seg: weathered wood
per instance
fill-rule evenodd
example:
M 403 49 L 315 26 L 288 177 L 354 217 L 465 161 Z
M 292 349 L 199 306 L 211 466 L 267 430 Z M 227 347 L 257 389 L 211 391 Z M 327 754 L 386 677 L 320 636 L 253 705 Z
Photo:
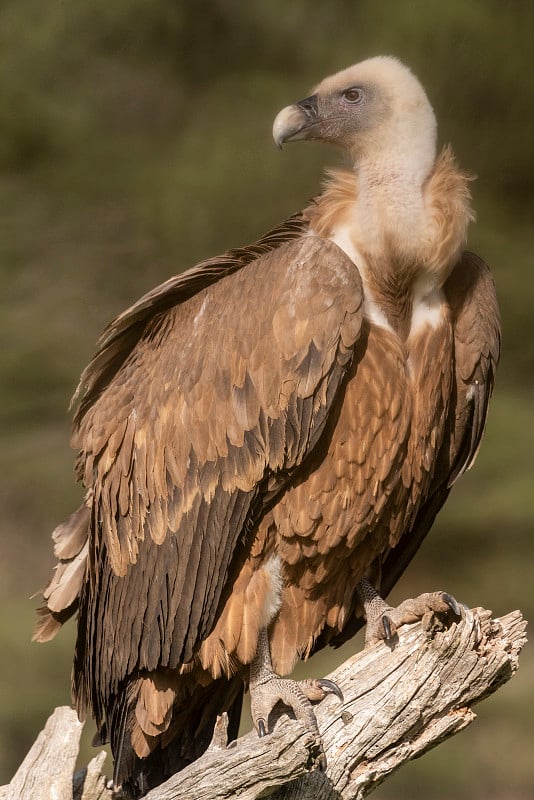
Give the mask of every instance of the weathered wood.
M 432 632 L 419 625 L 403 629 L 400 645 L 387 655 L 383 644 L 347 661 L 335 674 L 347 700 L 340 719 L 332 719 L 329 725 L 321 708 L 319 724 L 329 761 L 328 776 L 310 775 L 276 793 L 275 800 L 293 800 L 311 797 L 318 800 L 361 800 L 407 761 L 417 757 L 467 726 L 477 717 L 470 707 L 495 691 L 514 674 L 518 666 L 518 654 L 525 641 L 526 624 L 519 612 L 513 612 L 499 620 L 491 620 L 491 612 L 478 609 L 467 612 L 464 620 L 444 631 Z
M 5 796 L 5 800 L 60 800 L 72 797 L 72 778 L 76 763 L 83 724 L 79 722 L 75 711 L 66 707 L 59 707 L 53 712 L 8 787 Z
M 202 758 L 147 795 L 147 800 L 220 800 L 232 797 L 248 800 L 269 796 L 276 800 L 360 800 L 410 759 L 420 755 L 468 725 L 476 716 L 470 707 L 498 689 L 517 670 L 519 653 L 525 641 L 526 623 L 518 610 L 494 621 L 487 610 L 466 611 L 463 620 L 445 628 L 433 618 L 402 629 L 398 643 L 392 648 L 383 643 L 352 657 L 328 677 L 336 681 L 346 697 L 343 705 L 331 695 L 315 709 L 328 761 L 327 773 L 314 772 L 319 746 L 300 724 L 281 713 L 271 719 L 272 735 L 260 740 L 253 731 L 226 749 L 221 743 L 224 739 L 224 719 L 220 724 L 211 746 Z M 73 796 L 73 770 L 81 727 L 72 710 L 64 708 L 55 711 L 8 788 L 0 789 L 0 800 L 71 800 Z M 113 797 L 100 774 L 104 753 L 74 777 L 74 800 L 103 800 Z
M 73 800 L 103 800 L 112 797 L 112 793 L 107 787 L 108 781 L 102 773 L 102 768 L 107 755 L 105 751 L 101 751 L 96 757 L 92 759 L 88 766 L 74 775 L 73 780 Z

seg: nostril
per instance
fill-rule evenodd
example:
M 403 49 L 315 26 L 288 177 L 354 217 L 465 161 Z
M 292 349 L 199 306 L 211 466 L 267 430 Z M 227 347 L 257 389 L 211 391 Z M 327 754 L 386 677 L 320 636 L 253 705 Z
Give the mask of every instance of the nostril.
M 313 95 L 303 99 L 296 104 L 303 110 L 309 118 L 315 118 L 318 114 L 317 99 L 317 95 Z

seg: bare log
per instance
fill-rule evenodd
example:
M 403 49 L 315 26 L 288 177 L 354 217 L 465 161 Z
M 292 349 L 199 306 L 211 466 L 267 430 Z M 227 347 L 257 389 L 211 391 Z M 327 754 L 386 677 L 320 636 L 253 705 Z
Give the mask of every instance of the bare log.
M 212 744 L 202 758 L 148 794 L 147 800 L 216 800 L 233 797 L 248 800 L 270 796 L 276 800 L 361 800 L 401 766 L 467 726 L 475 717 L 472 706 L 499 688 L 516 672 L 520 650 L 525 642 L 526 623 L 518 610 L 498 619 L 491 619 L 491 611 L 477 609 L 465 612 L 464 619 L 445 628 L 434 618 L 403 628 L 394 648 L 382 643 L 349 659 L 328 677 L 337 682 L 346 697 L 343 705 L 331 695 L 315 709 L 328 761 L 327 773 L 317 772 L 318 743 L 296 720 L 290 720 L 282 710 L 271 718 L 272 735 L 260 740 L 253 731 L 226 748 L 224 720 L 219 722 Z M 86 769 L 72 777 L 81 727 L 71 709 L 56 709 L 9 786 L 0 789 L 0 800 L 110 800 L 113 795 L 101 773 L 103 752 Z
M 56 709 L 46 723 L 13 779 L 2 796 L 9 800 L 22 800 L 26 798 L 34 800 L 52 800 L 52 798 L 72 797 L 72 780 L 79 748 L 79 742 L 83 725 L 78 720 L 76 713 L 70 708 L 62 707 Z

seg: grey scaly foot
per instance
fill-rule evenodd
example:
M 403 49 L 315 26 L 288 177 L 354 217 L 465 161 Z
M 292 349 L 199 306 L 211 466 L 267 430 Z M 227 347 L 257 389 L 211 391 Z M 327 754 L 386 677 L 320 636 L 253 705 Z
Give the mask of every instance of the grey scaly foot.
M 268 734 L 268 724 L 269 714 L 277 703 L 281 702 L 292 709 L 297 719 L 303 721 L 307 729 L 311 732 L 321 748 L 318 763 L 319 769 L 326 770 L 326 760 L 316 719 L 311 703 L 322 700 L 328 694 L 335 694 L 343 703 L 343 696 L 340 689 L 334 682 L 327 679 L 309 679 L 298 682 L 291 679 L 283 678 L 276 674 L 272 667 L 267 631 L 263 629 L 259 636 L 256 655 L 250 667 L 250 675 L 251 713 L 254 726 L 260 738 Z
M 444 614 L 452 611 L 457 617 L 461 617 L 461 608 L 453 596 L 443 591 L 422 594 L 415 598 L 405 600 L 397 607 L 388 606 L 368 580 L 364 578 L 358 584 L 358 592 L 363 603 L 367 621 L 365 646 L 368 647 L 382 640 L 392 642 L 396 637 L 397 630 L 401 625 L 416 622 L 433 613 Z

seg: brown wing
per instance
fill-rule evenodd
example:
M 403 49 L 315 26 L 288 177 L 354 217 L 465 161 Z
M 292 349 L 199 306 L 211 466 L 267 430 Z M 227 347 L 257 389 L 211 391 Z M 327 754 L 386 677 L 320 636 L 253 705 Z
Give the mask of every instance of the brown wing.
M 84 415 L 107 387 L 144 335 L 149 335 L 157 317 L 176 305 L 185 302 L 200 290 L 208 287 L 283 243 L 299 237 L 307 230 L 307 221 L 300 211 L 266 234 L 254 245 L 229 251 L 221 256 L 206 260 L 186 272 L 171 278 L 147 293 L 110 323 L 100 338 L 97 352 L 83 373 L 71 404 L 80 401 L 75 417 L 75 426 L 79 425 Z M 72 514 L 53 531 L 54 552 L 58 559 L 51 581 L 43 592 L 44 606 L 38 609 L 39 619 L 32 639 L 42 642 L 52 639 L 61 626 L 78 610 L 80 597 L 86 573 L 92 492 L 81 508 Z
M 451 311 L 454 339 L 455 379 L 455 399 L 451 406 L 448 423 L 449 433 L 438 456 L 437 466 L 428 498 L 422 506 L 410 531 L 404 534 L 399 544 L 388 556 L 383 565 L 382 574 L 382 593 L 387 596 L 408 565 L 431 527 L 437 514 L 445 502 L 452 486 L 458 477 L 474 463 L 484 431 L 489 401 L 493 390 L 495 371 L 499 359 L 501 338 L 500 319 L 494 283 L 489 269 L 482 259 L 470 252 L 465 252 L 444 286 Z
M 330 406 L 347 369 L 361 326 L 362 284 L 353 263 L 334 245 L 311 236 L 284 244 L 197 293 L 182 304 L 157 315 L 107 385 L 96 390 L 78 418 L 73 442 L 80 449 L 79 470 L 94 493 L 90 543 L 90 576 L 82 595 L 74 674 L 74 691 L 80 708 L 90 703 L 99 724 L 109 698 L 131 672 L 187 663 L 212 627 L 232 564 L 246 549 L 248 527 L 261 512 L 265 491 L 272 497 L 317 441 L 325 425 Z
M 447 282 L 445 289 L 452 313 L 455 343 L 456 400 L 449 458 L 451 469 L 448 479 L 448 487 L 452 486 L 456 479 L 474 463 L 481 441 L 485 426 L 489 401 L 493 390 L 496 367 L 499 359 L 501 339 L 500 317 L 493 280 L 489 269 L 482 259 L 467 251 Z
M 198 292 L 240 269 L 260 256 L 271 251 L 286 241 L 302 236 L 307 227 L 307 222 L 299 211 L 283 223 L 265 234 L 255 244 L 242 248 L 233 249 L 220 256 L 206 260 L 185 272 L 171 278 L 142 296 L 135 304 L 116 317 L 104 331 L 99 340 L 97 352 L 82 374 L 71 404 L 80 403 L 75 418 L 75 424 L 79 423 L 86 412 L 108 385 L 158 315 L 177 305 L 186 301 Z

